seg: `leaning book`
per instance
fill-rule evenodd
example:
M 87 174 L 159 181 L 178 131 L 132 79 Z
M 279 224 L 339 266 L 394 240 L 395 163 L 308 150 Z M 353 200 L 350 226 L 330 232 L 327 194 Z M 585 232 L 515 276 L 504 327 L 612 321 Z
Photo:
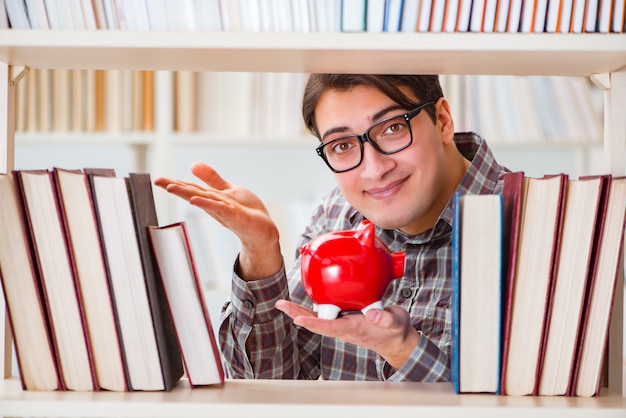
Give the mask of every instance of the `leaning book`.
M 220 384 L 224 383 L 224 374 L 219 351 L 206 304 L 202 286 L 196 271 L 189 240 L 184 221 L 166 226 L 148 228 L 151 243 L 165 291 L 168 307 L 171 313 L 184 364 L 191 387 Z

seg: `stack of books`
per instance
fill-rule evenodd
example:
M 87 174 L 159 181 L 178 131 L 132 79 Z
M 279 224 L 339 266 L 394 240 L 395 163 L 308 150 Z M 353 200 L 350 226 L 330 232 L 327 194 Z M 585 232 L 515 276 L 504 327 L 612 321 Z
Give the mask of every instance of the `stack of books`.
M 17 170 L 0 177 L 0 275 L 8 311 L 22 385 L 25 390 L 120 391 L 167 391 L 175 387 L 185 372 L 191 386 L 224 383 L 222 364 L 200 284 L 197 278 L 184 222 L 159 228 L 149 173 L 132 173 L 127 177 L 117 177 L 112 169 L 54 170 Z M 193 336 L 185 330 L 189 322 L 195 326 Z M 201 353 L 188 350 L 194 344 L 202 348 Z

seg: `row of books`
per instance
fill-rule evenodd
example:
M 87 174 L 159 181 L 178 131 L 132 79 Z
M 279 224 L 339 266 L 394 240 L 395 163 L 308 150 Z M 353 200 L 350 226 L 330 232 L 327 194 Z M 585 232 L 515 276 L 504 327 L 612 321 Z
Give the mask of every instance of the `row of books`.
M 102 70 L 30 69 L 27 75 L 16 86 L 16 132 L 126 132 L 150 132 L 155 130 L 155 73 L 151 71 L 119 70 Z M 244 138 L 256 137 L 301 138 L 306 134 L 300 113 L 300 106 L 306 75 L 302 73 L 263 73 L 197 72 L 179 71 L 172 73 L 172 92 L 163 96 L 173 98 L 167 107 L 171 110 L 172 130 L 176 132 L 199 132 Z
M 130 173 L 128 177 L 117 177 L 112 169 L 67 170 L 55 168 L 40 170 L 16 170 L 0 177 L 0 273 L 22 386 L 25 390 L 120 391 L 167 391 L 176 386 L 185 372 L 191 386 L 223 383 L 224 377 L 219 351 L 194 263 L 184 222 L 159 227 L 153 196 L 150 176 L 146 173 Z
M 78 5 L 72 5 L 70 1 L 42 0 L 4 0 L 5 10 L 0 10 L 0 28 L 37 29 L 170 30 L 244 31 L 249 32 L 273 31 L 286 32 L 531 32 L 539 33 L 624 32 L 625 8 L 622 0 L 359 0 L 156 0 L 145 1 L 103 0 L 81 0 Z
M 476 131 L 493 143 L 527 143 L 531 142 L 566 143 L 601 143 L 603 136 L 603 91 L 595 86 L 589 79 L 581 77 L 505 76 L 454 76 L 461 79 L 452 81 L 457 87 L 451 87 L 450 94 L 446 95 L 454 106 L 455 124 L 458 130 Z
M 454 271 L 452 306 L 453 312 L 452 374 L 455 391 L 462 393 L 486 392 L 506 395 L 593 396 L 598 394 L 601 382 L 614 296 L 616 292 L 622 292 L 619 269 L 622 257 L 626 211 L 626 178 L 599 175 L 572 179 L 564 174 L 530 177 L 521 172 L 506 173 L 502 194 L 456 196 L 453 227 Z
M 118 70 L 104 70 L 30 69 L 27 74 L 16 86 L 16 131 L 21 132 L 135 132 L 152 131 L 154 127 L 154 71 Z
M 574 77 L 445 75 L 441 77 L 442 85 L 452 108 L 458 130 L 478 131 L 492 142 L 600 142 L 603 133 L 602 92 L 586 78 Z M 149 132 L 155 130 L 155 73 L 150 71 L 114 70 L 51 70 L 31 69 L 16 87 L 16 131 L 21 132 Z M 181 71 L 173 73 L 173 87 L 171 109 L 174 132 L 192 133 L 199 132 L 226 138 L 269 138 L 290 140 L 304 138 L 306 133 L 300 113 L 300 105 L 307 74 L 299 73 L 271 73 L 193 72 Z

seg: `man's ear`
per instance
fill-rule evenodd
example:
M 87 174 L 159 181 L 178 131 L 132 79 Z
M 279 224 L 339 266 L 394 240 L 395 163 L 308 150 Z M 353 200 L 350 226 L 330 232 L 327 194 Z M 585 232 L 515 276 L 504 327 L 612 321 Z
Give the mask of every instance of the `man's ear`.
M 445 98 L 441 97 L 435 104 L 436 112 L 436 117 L 437 125 L 441 132 L 442 138 L 445 143 L 449 143 L 453 141 L 454 135 L 454 124 L 452 116 L 450 110 L 449 104 Z

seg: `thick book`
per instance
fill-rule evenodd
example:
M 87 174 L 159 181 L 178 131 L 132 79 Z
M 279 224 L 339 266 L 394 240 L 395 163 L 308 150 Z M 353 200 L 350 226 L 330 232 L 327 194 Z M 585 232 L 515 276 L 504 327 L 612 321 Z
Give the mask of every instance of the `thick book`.
M 75 276 L 64 231 L 63 219 L 61 215 L 52 174 L 49 170 L 15 170 L 14 180 L 24 208 L 26 222 L 33 245 L 37 269 L 40 278 L 54 345 L 64 389 L 78 391 L 90 391 L 98 389 L 86 327 L 82 303 L 77 287 Z
M 129 390 L 140 391 L 160 391 L 166 389 L 161 366 L 158 343 L 155 333 L 155 328 L 158 324 L 153 323 L 151 310 L 141 256 L 134 223 L 132 207 L 130 201 L 125 178 L 91 174 L 89 176 L 96 212 L 109 283 L 113 298 L 122 345 L 122 352 L 128 378 Z
M 184 222 L 179 222 L 168 226 L 148 228 L 152 247 L 165 291 L 168 307 L 174 321 L 174 325 L 186 372 L 191 387 L 220 384 L 224 383 L 224 374 L 219 350 L 206 303 L 202 285 L 197 274 L 189 239 Z
M 454 199 L 453 237 L 452 328 L 452 344 L 451 375 L 456 393 L 500 393 L 502 302 L 502 198 L 501 194 L 465 195 L 461 196 L 457 194 Z
M 147 292 L 150 305 L 152 318 L 165 387 L 166 390 L 171 390 L 183 374 L 183 367 L 180 350 L 176 341 L 176 335 L 171 314 L 166 307 L 166 300 L 163 285 L 160 279 L 154 255 L 151 249 L 150 239 L 148 235 L 148 227 L 159 225 L 153 194 L 151 177 L 149 173 L 130 173 L 126 180 L 133 217 L 137 241 L 139 248 Z
M 607 196 L 604 202 L 604 207 L 600 210 L 599 235 L 595 243 L 594 254 L 590 269 L 590 277 L 585 298 L 585 303 L 580 331 L 570 394 L 576 396 L 594 396 L 598 394 L 600 386 L 605 354 L 608 341 L 609 329 L 613 306 L 613 300 L 617 290 L 621 298 L 622 288 L 617 286 L 623 257 L 624 239 L 624 229 L 626 225 L 626 178 L 611 178 Z
M 547 396 L 566 395 L 570 384 L 576 349 L 578 331 L 584 303 L 584 298 L 597 222 L 603 183 L 601 177 L 577 179 L 568 179 L 559 248 L 555 261 L 556 272 L 552 285 L 548 308 L 544 350 L 541 366 L 538 394 Z
M 109 284 L 88 175 L 80 170 L 67 170 L 54 168 L 53 173 L 59 200 L 63 222 L 68 239 L 70 257 L 75 270 L 79 293 L 82 299 L 89 339 L 91 344 L 97 382 L 101 389 L 112 391 L 124 391 L 128 389 L 121 350 L 121 344 L 116 323 L 116 317 Z
M 525 177 L 522 205 L 522 209 L 515 275 L 512 279 L 511 291 L 506 294 L 509 299 L 506 303 L 511 305 L 510 317 L 506 319 L 509 323 L 504 325 L 508 328 L 508 345 L 502 368 L 504 386 L 501 393 L 508 395 L 535 395 L 538 387 L 538 376 L 544 340 L 544 332 L 551 286 L 555 271 L 554 262 L 558 249 L 558 241 L 560 233 L 567 175 L 560 174 L 541 178 Z
M 44 391 L 61 390 L 62 386 L 52 340 L 45 304 L 41 290 L 30 239 L 24 217 L 23 208 L 14 186 L 12 176 L 2 174 L 0 178 L 0 249 L 0 278 L 7 310 L 7 317 L 12 334 L 21 384 L 24 390 Z

